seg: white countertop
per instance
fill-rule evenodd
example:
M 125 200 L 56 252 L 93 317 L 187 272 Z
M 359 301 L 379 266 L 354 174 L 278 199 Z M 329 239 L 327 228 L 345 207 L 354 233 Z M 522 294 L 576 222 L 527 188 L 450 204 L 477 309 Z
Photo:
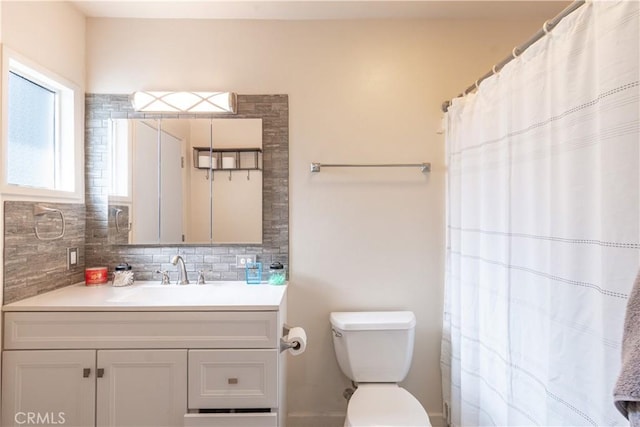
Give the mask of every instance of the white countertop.
M 86 286 L 82 283 L 58 289 L 3 306 L 3 311 L 277 311 L 283 301 L 287 286 L 276 286 L 265 284 L 251 285 L 238 281 L 216 281 L 201 285 L 194 284 L 184 285 L 161 285 L 157 282 L 138 282 L 126 287 L 114 287 L 109 283 L 102 285 Z

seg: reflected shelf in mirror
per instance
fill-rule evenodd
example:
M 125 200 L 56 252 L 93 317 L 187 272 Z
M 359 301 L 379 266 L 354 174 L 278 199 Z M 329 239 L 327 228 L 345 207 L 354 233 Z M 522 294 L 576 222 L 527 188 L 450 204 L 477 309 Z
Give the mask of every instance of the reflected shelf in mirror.
M 193 147 L 193 164 L 196 169 L 209 169 L 214 171 L 227 170 L 238 170 L 243 171 L 262 170 L 262 149 L 253 147 L 251 148 L 221 148 L 199 147 Z

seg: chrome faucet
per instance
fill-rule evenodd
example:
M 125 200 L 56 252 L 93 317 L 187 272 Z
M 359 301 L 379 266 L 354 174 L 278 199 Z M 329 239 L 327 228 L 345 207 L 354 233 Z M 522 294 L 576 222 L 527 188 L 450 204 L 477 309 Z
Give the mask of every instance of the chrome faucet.
M 176 284 L 183 285 L 190 284 L 188 279 L 185 265 L 184 260 L 180 255 L 176 255 L 171 259 L 171 263 L 178 266 L 178 276 Z

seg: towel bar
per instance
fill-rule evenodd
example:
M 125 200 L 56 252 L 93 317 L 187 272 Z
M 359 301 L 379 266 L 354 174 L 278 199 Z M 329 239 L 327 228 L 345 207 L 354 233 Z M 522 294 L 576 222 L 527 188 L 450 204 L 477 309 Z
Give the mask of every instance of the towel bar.
M 421 168 L 421 172 L 427 173 L 431 171 L 431 163 L 407 164 L 326 164 L 314 162 L 315 163 L 311 163 L 310 170 L 312 172 L 320 172 L 322 167 L 359 167 L 363 168 L 368 167 L 391 167 L 389 168 L 398 167 L 417 167 Z
M 127 228 L 121 227 L 120 224 L 120 216 L 123 212 L 123 209 L 117 208 L 113 208 L 114 215 L 114 219 L 116 231 L 118 234 L 122 231 L 127 232 L 131 231 L 131 223 L 128 223 Z
M 60 209 L 52 208 L 44 206 L 38 204 L 34 206 L 33 212 L 34 218 L 34 231 L 35 235 L 38 240 L 45 241 L 56 240 L 64 237 L 66 227 L 65 218 L 63 213 Z M 62 222 L 62 229 L 59 235 L 51 237 L 44 237 L 39 234 L 38 227 L 38 223 L 36 217 L 43 216 L 48 213 L 55 213 L 59 214 Z

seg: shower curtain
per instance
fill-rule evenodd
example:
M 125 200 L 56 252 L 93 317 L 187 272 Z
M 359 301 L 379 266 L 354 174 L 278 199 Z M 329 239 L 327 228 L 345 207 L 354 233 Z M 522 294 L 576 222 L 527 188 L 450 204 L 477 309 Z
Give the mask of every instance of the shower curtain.
M 556 426 L 603 426 L 628 425 L 613 406 L 612 391 L 619 370 L 622 328 L 627 298 L 640 263 L 640 218 L 639 1 L 600 1 L 586 3 L 494 76 L 481 83 L 477 92 L 454 100 L 447 114 L 447 259 L 441 368 L 443 375 L 445 414 L 454 426 L 521 425 Z

